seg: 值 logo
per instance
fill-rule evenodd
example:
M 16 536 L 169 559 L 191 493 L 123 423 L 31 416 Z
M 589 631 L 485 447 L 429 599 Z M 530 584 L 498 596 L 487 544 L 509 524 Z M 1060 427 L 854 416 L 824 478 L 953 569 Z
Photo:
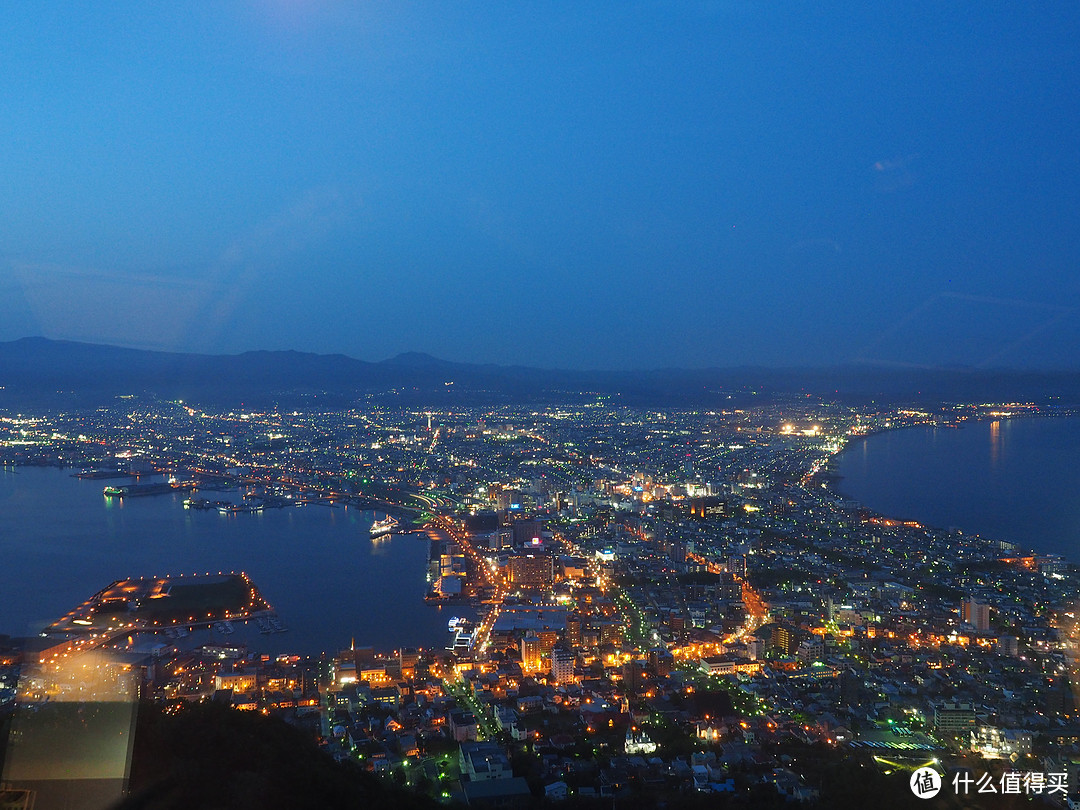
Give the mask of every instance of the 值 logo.
M 922 799 L 932 798 L 938 794 L 942 785 L 941 775 L 935 770 L 929 767 L 921 767 L 914 771 L 910 780 L 910 787 L 915 796 Z

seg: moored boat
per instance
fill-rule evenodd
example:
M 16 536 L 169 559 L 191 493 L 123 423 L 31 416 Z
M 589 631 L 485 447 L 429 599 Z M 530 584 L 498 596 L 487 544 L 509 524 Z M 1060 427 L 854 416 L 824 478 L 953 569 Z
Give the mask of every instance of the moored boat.
M 392 516 L 388 515 L 382 520 L 376 520 L 369 529 L 370 537 L 375 538 L 391 533 L 399 526 L 399 522 Z

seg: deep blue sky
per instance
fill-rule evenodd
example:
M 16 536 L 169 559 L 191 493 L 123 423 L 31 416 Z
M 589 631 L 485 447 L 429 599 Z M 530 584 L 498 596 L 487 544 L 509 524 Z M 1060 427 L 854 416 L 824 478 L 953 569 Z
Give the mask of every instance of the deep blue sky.
M 454 360 L 585 368 L 877 362 L 902 364 L 1055 367 L 1080 365 L 1080 11 L 1078 3 L 668 3 L 432 3 L 267 1 L 248 3 L 26 3 L 7 6 L 0 32 L 0 341 L 30 335 L 174 350 L 218 352 L 286 348 L 380 359 L 413 349 Z

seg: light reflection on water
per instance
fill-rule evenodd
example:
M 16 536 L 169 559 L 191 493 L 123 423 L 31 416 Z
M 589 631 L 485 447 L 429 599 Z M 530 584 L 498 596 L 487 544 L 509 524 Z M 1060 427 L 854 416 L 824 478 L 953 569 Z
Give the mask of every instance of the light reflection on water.
M 402 646 L 443 646 L 447 638 L 446 623 L 448 615 L 473 615 L 457 605 L 445 612 L 424 603 L 429 542 L 423 535 L 400 535 L 374 544 L 368 535 L 372 513 L 350 508 L 311 505 L 251 514 L 227 514 L 183 509 L 184 494 L 155 495 L 119 500 L 102 497 L 103 481 L 74 479 L 66 469 L 0 468 L 0 633 L 19 634 L 35 632 L 119 577 L 246 570 L 291 631 L 271 636 L 248 633 L 247 640 L 262 651 L 320 652 L 345 648 L 354 636 L 358 644 L 389 650 Z M 225 492 L 206 497 L 230 499 Z
M 842 479 L 837 486 L 842 493 L 887 516 L 912 519 L 941 528 L 955 527 L 995 539 L 1014 541 L 1043 553 L 1059 553 L 1080 562 L 1080 449 L 1080 418 L 1022 418 L 967 424 L 961 429 L 909 428 L 855 440 L 833 466 Z

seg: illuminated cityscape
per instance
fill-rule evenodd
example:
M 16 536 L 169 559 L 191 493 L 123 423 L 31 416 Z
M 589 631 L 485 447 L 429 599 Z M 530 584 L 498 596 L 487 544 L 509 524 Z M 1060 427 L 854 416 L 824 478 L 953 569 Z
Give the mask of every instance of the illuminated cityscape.
M 0 810 L 297 810 L 301 808 L 661 810 L 1080 806 L 1080 7 L 1080 3 L 811 2 L 353 2 L 302 0 L 49 2 L 5 4 L 0 50 Z
M 604 400 L 577 406 L 396 410 L 376 403 L 340 411 L 213 411 L 187 404 L 127 396 L 94 411 L 11 415 L 0 418 L 0 459 L 16 468 L 60 465 L 108 498 L 165 497 L 182 509 L 354 508 L 373 515 L 370 544 L 427 542 L 426 602 L 478 616 L 452 620 L 443 644 L 382 650 L 364 642 L 362 625 L 343 649 L 300 655 L 288 649 L 302 628 L 272 638 L 274 653 L 259 652 L 231 633 L 244 622 L 271 633 L 289 625 L 246 575 L 181 575 L 116 581 L 48 627 L 46 644 L 5 652 L 5 700 L 42 701 L 71 691 L 49 674 L 111 653 L 138 682 L 138 693 L 170 712 L 203 700 L 284 718 L 308 732 L 327 753 L 446 801 L 483 805 L 528 796 L 637 796 L 644 801 L 706 793 L 758 795 L 765 785 L 779 798 L 818 799 L 832 791 L 820 768 L 795 766 L 799 751 L 890 777 L 931 761 L 995 772 L 1072 767 L 1074 701 L 1069 682 L 1079 575 L 1067 560 L 1003 542 L 879 516 L 837 494 L 830 462 L 854 438 L 903 427 L 1019 419 L 1047 412 L 1029 403 L 954 405 L 932 409 L 846 405 L 821 399 L 771 397 L 754 406 L 710 411 L 626 408 Z

